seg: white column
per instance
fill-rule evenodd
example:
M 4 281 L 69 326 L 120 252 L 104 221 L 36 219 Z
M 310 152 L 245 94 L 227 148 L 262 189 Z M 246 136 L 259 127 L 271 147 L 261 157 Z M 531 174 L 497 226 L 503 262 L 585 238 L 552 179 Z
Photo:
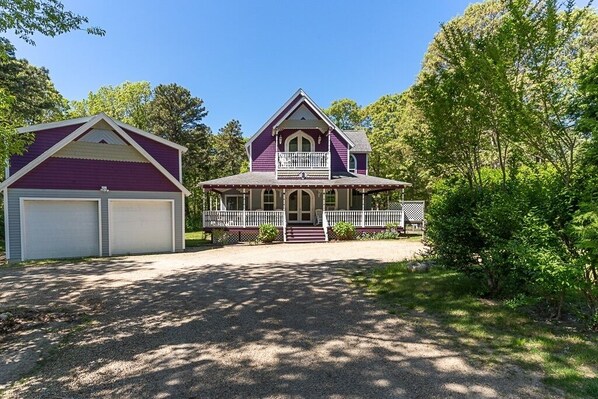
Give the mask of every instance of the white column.
M 365 190 L 362 190 L 362 216 L 361 227 L 365 227 Z
M 286 216 L 286 189 L 283 188 L 282 193 L 282 200 L 283 220 L 283 242 L 287 242 L 286 235 L 286 227 L 287 223 Z
M 247 227 L 246 226 L 246 194 L 245 196 L 246 190 L 244 189 L 242 190 L 243 206 L 243 213 L 242 211 L 243 219 L 243 228 Z

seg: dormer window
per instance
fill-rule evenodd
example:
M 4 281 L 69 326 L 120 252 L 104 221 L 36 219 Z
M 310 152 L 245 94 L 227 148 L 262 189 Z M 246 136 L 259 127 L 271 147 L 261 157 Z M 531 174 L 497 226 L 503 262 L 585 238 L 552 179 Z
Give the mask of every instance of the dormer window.
M 300 130 L 287 138 L 286 143 L 286 152 L 311 152 L 315 151 L 315 145 L 314 141 L 312 137 L 306 133 Z
M 350 153 L 349 162 L 349 172 L 355 174 L 357 170 L 357 161 L 355 155 L 351 154 Z

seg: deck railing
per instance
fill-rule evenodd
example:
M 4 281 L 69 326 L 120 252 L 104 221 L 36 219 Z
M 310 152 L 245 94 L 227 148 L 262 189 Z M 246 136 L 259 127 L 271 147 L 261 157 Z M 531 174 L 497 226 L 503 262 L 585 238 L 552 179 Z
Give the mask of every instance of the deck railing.
M 404 219 L 402 210 L 367 210 L 363 211 L 359 210 L 341 210 L 337 211 L 325 211 L 323 220 L 325 224 L 324 227 L 332 227 L 337 223 L 342 221 L 351 223 L 357 227 L 385 227 L 389 224 L 398 224 L 399 227 L 404 227 Z
M 277 166 L 278 170 L 298 170 L 321 169 L 329 169 L 330 166 L 329 161 L 330 157 L 328 152 L 279 152 L 277 155 Z
M 280 210 L 281 211 L 203 211 L 203 224 L 204 228 L 215 228 L 224 227 L 228 228 L 235 227 L 241 228 L 250 227 L 258 227 L 263 224 L 269 223 L 277 227 L 285 227 L 284 216 L 284 212 Z

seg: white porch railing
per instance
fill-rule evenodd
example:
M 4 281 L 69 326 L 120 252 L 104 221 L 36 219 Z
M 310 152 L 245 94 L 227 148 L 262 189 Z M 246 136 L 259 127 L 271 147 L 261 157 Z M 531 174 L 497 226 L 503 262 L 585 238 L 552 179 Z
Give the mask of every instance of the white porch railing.
M 277 152 L 277 170 L 298 170 L 321 169 L 328 169 L 330 166 L 329 161 L 330 157 L 328 152 Z
M 323 219 L 324 227 L 332 227 L 337 223 L 342 221 L 351 223 L 357 227 L 386 227 L 387 225 L 396 223 L 400 227 L 404 227 L 404 219 L 402 210 L 367 210 L 363 211 L 357 210 L 346 210 L 344 211 L 325 211 Z
M 284 227 L 284 211 L 203 211 L 203 224 L 204 228 L 212 228 L 225 227 L 229 228 L 234 227 L 238 227 L 242 228 L 249 227 L 258 227 L 263 224 L 269 223 L 277 227 Z

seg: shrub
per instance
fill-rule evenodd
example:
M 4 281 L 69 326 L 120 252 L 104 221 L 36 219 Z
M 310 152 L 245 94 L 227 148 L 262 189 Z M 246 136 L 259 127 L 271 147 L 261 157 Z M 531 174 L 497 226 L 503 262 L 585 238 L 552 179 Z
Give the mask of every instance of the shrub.
M 339 240 L 351 240 L 355 238 L 356 234 L 356 227 L 351 223 L 342 221 L 335 224 L 332 229 Z
M 278 236 L 279 232 L 277 228 L 274 225 L 270 224 L 263 224 L 259 226 L 258 242 L 259 241 L 265 243 L 270 243 L 274 241 Z

